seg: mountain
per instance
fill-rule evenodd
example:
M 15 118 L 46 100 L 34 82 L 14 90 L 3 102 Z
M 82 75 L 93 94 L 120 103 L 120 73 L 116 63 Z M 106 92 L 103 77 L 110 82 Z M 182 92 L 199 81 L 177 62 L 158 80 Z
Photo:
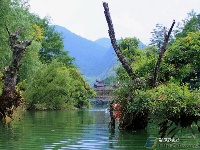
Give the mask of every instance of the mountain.
M 64 39 L 63 40 L 65 50 L 69 51 L 69 55 L 75 58 L 75 63 L 86 79 L 91 80 L 89 81 L 94 80 L 98 78 L 104 79 L 105 78 L 109 75 L 114 73 L 112 69 L 115 65 L 117 61 L 114 50 L 112 46 L 109 38 L 101 38 L 95 41 L 92 41 L 82 37 L 73 33 L 67 29 L 61 26 L 55 25 L 55 30 L 60 33 L 61 33 Z M 144 48 L 144 44 L 140 43 L 141 48 Z
M 98 39 L 94 42 L 104 47 L 109 48 L 112 46 L 111 43 L 110 39 L 108 38 L 102 38 Z M 147 45 L 143 44 L 140 40 L 140 42 L 138 46 L 140 49 L 144 49 L 146 46 Z M 121 40 L 117 40 L 118 44 L 120 41 Z
M 111 43 L 110 39 L 108 38 L 102 38 L 98 39 L 95 41 L 94 42 L 106 48 L 110 48 L 112 46 Z
M 140 42 L 138 46 L 139 48 L 143 50 L 144 48 L 145 50 L 146 45 L 144 44 L 140 41 Z
M 64 41 L 64 46 L 65 50 L 69 51 L 70 56 L 74 57 L 75 59 L 75 63 L 78 67 L 78 69 L 82 72 L 84 76 L 97 76 L 102 73 L 103 69 L 104 71 L 104 66 L 101 66 L 101 62 L 108 50 L 108 48 L 106 48 L 92 41 L 86 39 L 73 33 L 67 29 L 63 27 L 59 26 L 56 25 L 55 28 L 56 31 L 60 33 L 61 33 L 64 38 L 63 43 Z

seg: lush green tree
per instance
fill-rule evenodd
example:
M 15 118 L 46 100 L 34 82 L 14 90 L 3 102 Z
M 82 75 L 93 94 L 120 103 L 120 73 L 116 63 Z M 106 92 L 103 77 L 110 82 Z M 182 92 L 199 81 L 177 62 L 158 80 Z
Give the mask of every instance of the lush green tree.
M 184 128 L 188 127 L 194 138 L 195 136 L 191 126 L 194 122 L 200 132 L 200 127 L 198 123 L 200 120 L 199 91 L 192 88 L 185 83 L 184 80 L 189 75 L 191 78 L 191 72 L 194 76 L 198 76 L 199 65 L 198 54 L 200 44 L 199 43 L 199 31 L 195 29 L 199 28 L 199 20 L 193 17 L 185 24 L 180 37 L 176 35 L 174 39 L 167 45 L 170 40 L 170 36 L 175 23 L 174 20 L 168 32 L 159 25 L 157 27 L 153 32 L 153 36 L 151 40 L 153 47 L 152 47 L 146 51 L 132 51 L 133 56 L 126 51 L 130 49 L 129 44 L 121 47 L 116 44 L 115 33 L 109 11 L 108 5 L 105 1 L 103 4 L 105 16 L 109 29 L 109 35 L 114 49 L 122 65 L 117 70 L 117 76 L 120 86 L 116 92 L 116 99 L 114 101 L 121 104 L 121 115 L 119 127 L 122 129 L 144 129 L 148 124 L 150 119 L 154 120 L 154 117 L 160 121 L 158 125 L 160 128 L 161 137 L 167 136 L 172 132 L 172 137 L 176 134 L 175 130 L 179 127 Z M 114 125 L 113 116 L 111 112 L 111 119 L 110 123 L 111 127 Z M 161 51 L 157 54 L 154 47 L 158 47 Z M 128 62 L 125 60 L 135 60 Z M 182 71 L 183 75 L 179 76 L 179 75 Z M 164 60 L 162 59 L 165 54 Z M 199 88 L 199 85 L 195 86 Z M 167 54 L 165 53 L 167 49 Z
M 125 47 L 125 51 L 122 49 L 123 54 L 125 54 L 128 61 L 129 60 L 133 60 L 135 61 L 131 61 L 130 64 L 135 74 L 138 81 L 149 80 L 152 76 L 153 70 L 155 67 L 156 61 L 158 58 L 158 51 L 157 47 L 153 46 L 149 46 L 142 50 L 137 47 L 137 43 L 136 45 L 131 45 L 133 46 L 129 48 L 133 50 L 128 54 L 126 52 L 127 52 Z M 117 77 L 121 85 L 122 84 L 129 84 L 130 80 L 129 76 L 128 75 L 122 66 L 120 66 L 120 67 L 116 69 Z M 124 43 L 124 41 L 121 42 Z M 121 43 L 120 41 L 120 43 L 119 46 Z
M 49 26 L 49 22 L 50 18 L 46 17 L 42 19 L 36 15 L 29 12 L 29 8 L 28 4 L 26 0 L 10 1 L 12 0 L 1 0 L 0 11 L 1 16 L 0 21 L 0 29 L 1 33 L 0 38 L 0 55 L 0 66 L 2 70 L 0 70 L 0 75 L 2 71 L 3 72 L 3 68 L 9 64 L 11 56 L 10 49 L 8 42 L 8 34 L 6 30 L 6 25 L 9 30 L 14 30 L 21 26 L 23 29 L 21 33 L 20 39 L 28 39 L 33 41 L 30 47 L 28 47 L 27 52 L 22 60 L 22 64 L 19 71 L 17 83 L 25 98 L 30 103 L 29 107 L 32 108 L 42 106 L 46 108 L 56 108 L 69 107 L 70 105 L 80 107 L 84 105 L 89 105 L 88 97 L 95 94 L 90 87 L 85 81 L 81 74 L 78 72 L 73 63 L 73 58 L 69 56 L 68 52 L 64 50 L 63 39 L 60 33 L 55 32 L 54 27 Z M 0 87 L 3 85 L 0 79 Z M 55 96 L 55 99 L 51 99 Z
M 14 1 L 8 0 L 2 0 L 0 5 L 0 13 L 2 16 L 0 22 L 1 35 L 0 38 L 0 46 L 1 52 L 0 50 L 1 56 L 0 54 L 1 60 L 0 66 L 1 68 L 1 72 L 4 72 L 4 84 L 3 91 L 1 97 L 1 113 L 3 117 L 8 116 L 12 116 L 13 110 L 21 104 L 21 96 L 19 91 L 17 87 L 16 86 L 16 81 L 19 82 L 19 78 L 17 78 L 17 74 L 19 70 L 22 56 L 24 56 L 25 51 L 27 46 L 30 45 L 32 39 L 31 32 L 32 27 L 29 21 L 31 15 L 29 15 L 27 2 L 23 0 Z M 27 41 L 21 41 L 25 39 L 27 39 Z M 15 45 L 15 42 L 17 42 L 17 45 Z M 13 32 L 16 31 L 15 33 L 10 33 Z M 20 46 L 24 46 L 24 48 L 22 47 Z
M 194 87 L 199 88 L 199 52 L 200 46 L 199 39 L 200 35 L 198 30 L 195 32 L 191 32 L 185 37 L 176 39 L 169 45 L 162 62 L 158 79 L 158 85 L 154 89 L 151 85 L 153 72 L 158 56 L 158 51 L 156 47 L 152 46 L 142 50 L 137 49 L 134 51 L 134 55 L 126 55 L 126 57 L 133 57 L 128 59 L 135 60 L 130 64 L 136 76 L 136 80 L 134 82 L 130 81 L 129 77 L 122 66 L 117 69 L 117 79 L 119 80 L 120 86 L 116 92 L 117 97 L 115 100 L 122 105 L 122 118 L 119 127 L 123 129 L 137 129 L 146 127 L 148 123 L 148 118 L 157 116 L 158 118 L 157 123 L 160 127 L 161 136 L 164 136 L 170 133 L 174 134 L 177 131 L 182 128 L 188 127 L 193 134 L 191 126 L 193 123 L 197 124 L 200 114 L 198 105 L 199 101 L 199 91 L 197 90 L 191 91 Z M 186 117 L 188 121 L 184 124 L 184 117 Z M 181 84 L 185 83 L 188 82 L 189 84 L 181 86 Z M 170 130 L 173 124 L 175 130 Z M 173 109 L 172 109 L 168 106 L 173 106 Z M 172 119 L 174 117 L 177 119 Z
M 66 68 L 62 63 L 58 62 L 55 60 L 53 60 L 52 63 L 43 65 L 42 69 L 38 70 L 30 87 L 23 94 L 26 99 L 29 103 L 28 107 L 31 109 L 56 109 L 67 108 L 75 106 L 89 105 L 88 97 L 93 93 L 88 84 L 86 84 L 81 75 L 75 68 Z
M 59 33 L 55 32 L 53 28 L 52 27 L 48 27 L 47 30 L 46 28 L 44 34 L 45 38 L 42 42 L 42 48 L 39 52 L 40 56 L 40 60 L 45 63 L 50 63 L 52 60 L 54 58 L 60 54 L 60 50 L 64 48 L 63 47 L 62 39 Z
M 3 68 L 9 64 L 10 57 L 11 55 L 10 48 L 8 44 L 8 34 L 6 30 L 6 25 L 9 25 L 10 28 L 13 24 L 14 23 L 10 21 L 13 19 L 13 11 L 11 5 L 11 1 L 9 0 L 1 0 L 0 3 L 0 33 L 0 64 L 0 72 L 3 72 Z
M 125 57 L 127 58 L 130 63 L 131 63 L 135 60 L 131 60 L 135 54 L 137 52 L 135 52 L 138 47 L 139 43 L 139 40 L 135 38 L 124 38 L 123 40 L 123 37 L 120 41 L 119 45 L 120 49 Z
M 120 45 L 121 50 L 128 60 L 133 60 L 128 62 L 130 63 L 130 64 L 136 77 L 134 81 L 130 80 L 129 76 L 123 67 L 121 65 L 117 70 L 117 78 L 119 83 L 119 87 L 115 93 L 117 96 L 115 100 L 116 102 L 121 104 L 122 108 L 122 116 L 120 120 L 119 128 L 122 129 L 142 129 L 146 127 L 148 122 L 149 107 L 145 107 L 148 106 L 148 102 L 146 102 L 145 97 L 141 98 L 138 97 L 138 92 L 143 92 L 139 90 L 143 90 L 148 89 L 148 83 L 146 83 L 149 77 L 152 73 L 152 68 L 154 68 L 157 56 L 157 49 L 154 47 L 149 47 L 144 50 L 140 50 L 138 47 L 138 41 L 132 43 L 136 43 L 134 44 L 129 44 L 125 45 L 125 43 L 130 43 L 130 39 L 128 38 L 129 39 L 124 39 L 120 42 L 119 47 Z M 132 51 L 127 52 L 128 46 L 126 46 L 129 45 L 129 49 Z
M 182 82 L 186 82 L 190 83 L 190 87 L 192 88 L 197 87 L 198 89 L 199 85 L 200 73 L 200 67 L 199 69 L 200 63 L 200 31 L 195 31 L 197 32 L 190 32 L 186 37 L 180 38 L 179 38 L 169 47 L 165 57 L 165 63 L 168 67 L 170 64 L 171 68 L 171 69 L 168 70 L 168 74 L 172 76 L 182 83 Z M 167 73 L 166 70 L 165 73 Z
M 73 66 L 73 62 L 74 58 L 70 57 L 67 51 L 65 49 L 64 51 L 63 38 L 60 33 L 56 32 L 54 28 L 54 27 L 49 25 L 49 18 L 45 18 L 41 20 L 36 20 L 37 25 L 44 29 L 44 34 L 43 34 L 45 38 L 43 38 L 42 42 L 42 46 L 39 52 L 39 55 L 41 62 L 46 63 L 50 63 L 53 59 L 57 58 L 57 60 L 62 62 L 63 63 L 67 65 L 65 66 Z
M 45 18 L 41 19 L 39 16 L 35 15 L 32 14 L 32 16 L 30 20 L 31 23 L 33 28 L 32 35 L 33 35 L 33 39 L 41 43 L 41 47 L 39 51 L 39 58 L 42 63 L 50 63 L 53 59 L 57 59 L 57 60 L 62 62 L 63 63 L 67 66 L 75 67 L 74 66 L 73 64 L 74 58 L 70 57 L 68 51 L 64 50 L 63 39 L 61 33 L 56 32 L 53 26 L 50 25 L 50 17 L 46 16 Z
M 189 128 L 189 130 L 195 139 L 196 137 L 192 128 L 191 127 L 194 123 L 198 128 L 199 131 L 200 127 L 198 124 L 200 116 L 200 105 L 199 107 L 200 99 L 200 91 L 198 90 L 194 90 L 192 91 L 189 89 L 187 84 L 182 86 L 178 85 L 172 80 L 172 82 L 169 82 L 167 85 L 163 84 L 153 89 L 146 92 L 146 97 L 148 97 L 148 101 L 150 101 L 151 107 L 151 111 L 153 118 L 153 122 L 159 125 L 160 129 L 159 133 L 161 134 L 161 137 L 167 137 L 171 136 L 172 137 L 181 129 L 185 128 Z
M 200 14 L 198 14 L 193 11 L 191 11 L 190 13 L 189 11 L 187 18 L 185 18 L 182 22 L 178 24 L 178 28 L 179 29 L 175 30 L 175 36 L 176 38 L 185 37 L 191 32 L 195 32 L 199 30 L 200 30 Z
M 159 133 L 160 133 L 162 137 L 167 136 L 174 136 L 180 129 L 185 128 L 189 128 L 192 134 L 194 134 L 193 130 L 191 127 L 192 123 L 197 125 L 200 117 L 199 106 L 199 101 L 200 99 L 198 90 L 192 90 L 188 88 L 188 84 L 180 85 L 186 78 L 192 74 L 198 75 L 198 60 L 199 40 L 200 35 L 198 30 L 198 32 L 191 33 L 186 37 L 177 39 L 169 48 L 167 52 L 161 67 L 159 79 L 159 84 L 156 88 L 152 88 L 148 83 L 148 79 L 151 78 L 152 72 L 155 66 L 156 61 L 158 57 L 157 54 L 157 49 L 153 47 L 148 47 L 144 50 L 137 54 L 140 57 L 134 57 L 134 62 L 135 66 L 133 69 L 137 76 L 137 85 L 132 83 L 126 78 L 129 78 L 126 73 L 122 67 L 118 68 L 117 72 L 117 76 L 120 83 L 120 86 L 116 92 L 117 97 L 115 100 L 123 106 L 122 114 L 122 118 L 119 128 L 124 129 L 137 129 L 144 128 L 147 126 L 149 118 L 153 118 L 155 124 L 159 125 L 160 129 Z M 190 82 L 194 83 L 195 78 L 191 78 Z M 180 63 L 176 69 L 176 63 Z M 195 83 L 196 87 L 199 87 L 199 84 Z M 187 64 L 182 61 L 183 60 L 187 61 Z
M 10 31 L 15 31 L 19 28 L 17 27 L 21 27 L 23 28 L 19 38 L 22 39 L 27 39 L 32 40 L 32 45 L 28 49 L 24 59 L 22 60 L 22 64 L 18 78 L 18 83 L 21 80 L 27 79 L 27 76 L 32 76 L 30 75 L 34 72 L 31 71 L 35 69 L 32 64 L 26 63 L 29 61 L 34 61 L 35 66 L 39 60 L 38 60 L 36 56 L 35 58 L 30 55 L 35 56 L 37 55 L 40 44 L 38 41 L 38 39 L 43 37 L 38 37 L 43 35 L 43 33 L 38 31 L 39 30 L 31 21 L 36 16 L 34 15 L 29 13 L 28 6 L 28 4 L 26 0 L 11 1 L 9 0 L 2 0 L 1 2 L 0 0 L 1 5 L 0 6 L 0 15 L 4 17 L 0 17 L 0 28 L 1 32 L 0 39 L 1 39 L 0 46 L 1 51 L 0 52 L 1 53 L 0 58 L 0 65 L 1 69 L 0 72 L 2 72 L 4 67 L 8 65 L 9 64 L 11 60 L 11 56 L 10 49 L 8 42 L 8 34 L 6 30 L 6 25 Z M 26 65 L 26 69 L 24 71 L 23 69 L 25 65 Z M 27 60 L 28 55 L 29 56 L 29 60 Z M 36 38 L 35 35 L 39 35 Z
M 71 88 L 72 86 L 71 93 L 71 98 L 73 98 L 75 103 L 73 104 L 77 107 L 80 108 L 84 106 L 88 106 L 90 105 L 88 99 L 89 98 L 93 97 L 95 96 L 95 92 L 94 91 L 90 86 L 84 79 L 81 73 L 75 68 L 71 68 L 69 69 L 70 73 L 70 78 L 71 76 L 73 83 L 72 81 Z
M 75 67 L 76 68 L 75 64 L 74 66 L 74 61 L 75 59 L 70 56 L 68 51 L 62 50 L 61 50 L 56 59 L 58 61 L 63 63 L 66 67 L 70 67 L 74 68 Z
M 34 79 L 35 75 L 39 68 L 40 70 L 42 66 L 42 63 L 40 62 L 38 52 L 41 46 L 41 44 L 36 41 L 35 42 L 33 39 L 32 44 L 27 50 L 27 53 L 25 55 L 22 60 L 22 66 L 21 64 L 20 69 L 18 75 L 18 86 L 19 86 L 21 90 L 25 90 L 30 86 Z
M 63 42 L 60 34 L 54 31 L 54 29 L 49 26 L 49 22 L 47 17 L 43 19 L 40 19 L 37 15 L 28 13 L 27 16 L 29 16 L 30 29 L 29 33 L 32 40 L 32 45 L 23 59 L 22 65 L 19 74 L 19 80 L 20 84 L 19 84 L 21 89 L 25 90 L 30 84 L 34 78 L 36 71 L 40 68 L 41 64 L 41 62 L 44 63 L 50 63 L 53 59 L 57 59 L 59 61 L 63 63 L 68 67 L 74 67 L 73 62 L 73 58 L 70 57 L 67 51 L 63 50 Z M 48 55 L 41 55 L 41 49 L 44 49 L 45 44 L 48 48 L 49 52 L 45 52 Z M 52 50 L 57 50 L 56 55 L 54 52 L 50 52 Z M 52 35 L 50 36 L 46 36 L 47 32 L 48 29 L 48 34 Z M 43 57 L 45 60 L 40 59 Z

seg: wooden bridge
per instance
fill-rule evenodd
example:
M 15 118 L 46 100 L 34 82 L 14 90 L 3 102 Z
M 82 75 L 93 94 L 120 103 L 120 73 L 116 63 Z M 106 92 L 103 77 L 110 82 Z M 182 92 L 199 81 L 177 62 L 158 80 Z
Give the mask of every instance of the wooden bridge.
M 112 95 L 113 91 L 114 90 L 108 89 L 95 89 L 96 94 L 96 98 L 112 98 L 113 94 Z
M 117 89 L 117 86 L 116 85 L 110 86 L 109 87 L 105 85 L 103 80 L 99 81 L 101 80 L 96 80 L 96 83 L 94 85 L 94 89 L 96 93 L 96 97 L 94 98 L 104 98 L 102 99 L 107 98 L 113 98 L 113 91 Z

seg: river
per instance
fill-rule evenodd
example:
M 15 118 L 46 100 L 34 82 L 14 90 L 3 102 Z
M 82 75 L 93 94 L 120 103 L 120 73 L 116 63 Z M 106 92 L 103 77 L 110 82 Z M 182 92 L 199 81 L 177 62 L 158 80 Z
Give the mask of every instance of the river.
M 98 107 L 93 107 L 89 109 L 75 110 L 44 111 L 28 111 L 22 112 L 11 122 L 7 124 L 0 123 L 0 150 L 71 150 L 75 149 L 94 150 L 105 150 L 109 149 L 128 150 L 146 150 L 145 145 L 149 137 L 157 137 L 157 129 L 152 130 L 128 131 L 119 131 L 118 129 L 112 130 L 108 130 L 109 114 L 105 107 Z M 196 149 L 200 149 L 198 135 L 195 141 L 190 134 L 185 130 L 178 134 L 179 141 L 175 143 L 170 142 L 166 143 L 158 142 L 155 150 L 168 149 L 184 149 L 191 150 Z

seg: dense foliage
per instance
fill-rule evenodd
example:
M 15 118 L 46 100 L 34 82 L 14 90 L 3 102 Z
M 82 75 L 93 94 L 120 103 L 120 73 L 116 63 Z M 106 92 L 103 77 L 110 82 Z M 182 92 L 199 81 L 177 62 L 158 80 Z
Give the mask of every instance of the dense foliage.
M 200 91 L 198 90 L 193 90 L 192 92 L 188 89 L 188 85 L 186 85 L 180 86 L 172 82 L 173 83 L 169 83 L 166 85 L 162 85 L 150 91 L 150 95 L 153 108 L 152 110 L 154 115 L 158 117 L 153 118 L 155 119 L 153 120 L 160 124 L 160 132 L 162 137 L 169 135 L 173 136 L 182 128 L 186 128 L 190 127 L 193 123 L 200 129 L 198 125 L 198 122 L 200 118 Z M 170 129 L 169 131 L 167 130 Z
M 160 128 L 160 133 L 162 137 L 169 135 L 173 136 L 182 128 L 189 128 L 191 133 L 194 134 L 191 125 L 196 124 L 200 132 L 200 127 L 198 123 L 200 120 L 200 93 L 199 88 L 200 74 L 199 70 L 200 54 L 200 47 L 199 16 L 194 13 L 190 13 L 188 18 L 188 20 L 183 21 L 183 27 L 177 29 L 171 37 L 170 43 L 168 45 L 166 53 L 164 55 L 158 77 L 158 83 L 156 87 L 152 86 L 152 78 L 157 59 L 158 59 L 160 44 L 162 40 L 162 29 L 160 25 L 155 26 L 159 29 L 155 29 L 152 33 L 151 45 L 144 50 L 140 50 L 137 46 L 138 42 L 135 38 L 123 38 L 119 44 L 122 52 L 129 62 L 136 76 L 136 80 L 132 81 L 122 66 L 117 69 L 117 78 L 120 85 L 116 93 L 117 96 L 116 101 L 122 105 L 122 109 L 121 111 L 122 115 L 119 127 L 122 129 L 138 129 L 145 128 L 153 120 Z
M 3 82 L 2 76 L 4 71 L 3 68 L 10 64 L 11 59 L 11 55 L 10 48 L 8 44 L 8 34 L 6 30 L 6 26 L 11 31 L 16 31 L 20 27 L 22 27 L 22 31 L 20 35 L 20 40 L 28 39 L 32 40 L 32 44 L 27 50 L 23 58 L 21 67 L 18 74 L 17 85 L 21 91 L 22 96 L 25 98 L 28 109 L 58 109 L 70 107 L 81 107 L 85 105 L 88 106 L 89 104 L 88 98 L 94 95 L 94 93 L 77 69 L 73 63 L 74 58 L 72 58 L 64 48 L 63 43 L 63 38 L 60 33 L 56 32 L 53 27 L 49 26 L 50 22 L 48 17 L 42 18 L 42 19 L 36 15 L 29 12 L 29 6 L 27 0 L 19 0 L 15 1 L 9 0 L 0 0 L 0 32 L 1 30 L 0 39 L 0 68 L 2 68 L 0 71 L 0 86 L 2 90 Z
M 88 95 L 92 94 L 92 90 L 90 90 L 90 86 L 85 83 L 84 82 L 83 78 L 79 72 L 74 68 L 69 68 L 65 67 L 62 63 L 60 63 L 55 60 L 53 60 L 49 65 L 45 65 L 44 64 L 43 69 L 37 71 L 33 81 L 31 85 L 28 89 L 24 94 L 25 97 L 29 103 L 29 109 L 36 109 L 34 108 L 43 109 L 58 109 L 68 107 L 78 106 L 81 107 L 84 105 L 89 105 Z M 84 84 L 86 84 L 86 87 L 84 87 Z

